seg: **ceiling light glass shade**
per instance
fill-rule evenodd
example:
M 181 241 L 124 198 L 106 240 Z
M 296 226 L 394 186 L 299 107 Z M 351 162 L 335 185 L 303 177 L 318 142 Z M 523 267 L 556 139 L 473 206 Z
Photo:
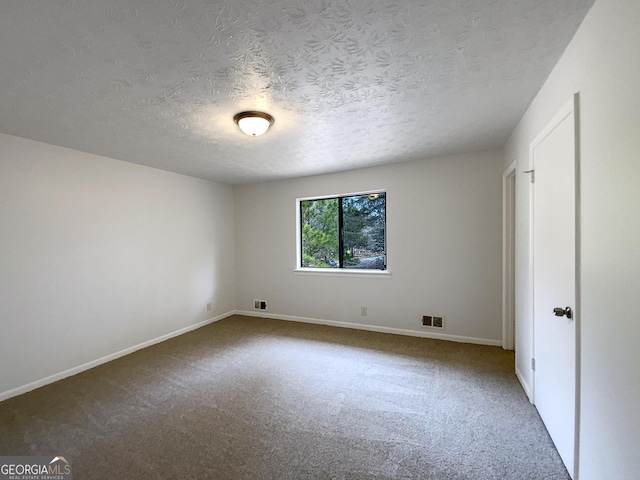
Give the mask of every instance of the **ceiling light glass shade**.
M 234 121 L 244 133 L 250 136 L 258 136 L 263 135 L 274 122 L 274 119 L 268 114 L 262 112 L 251 111 L 247 112 L 241 112 L 234 116 Z

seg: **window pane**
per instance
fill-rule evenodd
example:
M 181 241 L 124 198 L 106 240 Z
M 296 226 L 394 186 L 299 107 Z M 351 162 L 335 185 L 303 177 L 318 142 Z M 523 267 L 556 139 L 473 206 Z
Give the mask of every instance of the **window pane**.
M 367 269 L 385 269 L 386 264 L 385 253 L 385 236 L 386 196 L 383 192 L 365 195 L 343 198 L 343 243 L 344 247 L 343 254 L 344 268 Z
M 313 268 L 339 268 L 338 210 L 340 201 L 336 198 L 329 199 L 302 201 L 300 203 L 302 250 L 302 267 Z

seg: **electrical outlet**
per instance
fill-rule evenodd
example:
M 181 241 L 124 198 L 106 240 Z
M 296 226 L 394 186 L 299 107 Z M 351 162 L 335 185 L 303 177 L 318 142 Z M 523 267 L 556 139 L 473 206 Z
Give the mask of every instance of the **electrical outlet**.
M 211 311 L 212 309 L 212 303 L 207 303 L 206 307 L 207 311 Z
M 361 307 L 361 316 L 367 316 L 368 312 L 368 311 L 367 307 Z

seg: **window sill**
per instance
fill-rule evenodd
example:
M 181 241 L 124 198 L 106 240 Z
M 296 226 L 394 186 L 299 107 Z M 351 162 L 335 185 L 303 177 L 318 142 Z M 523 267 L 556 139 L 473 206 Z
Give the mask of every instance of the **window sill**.
M 368 277 L 389 278 L 392 273 L 388 270 L 353 269 L 322 268 L 294 268 L 294 274 L 299 275 L 314 275 L 327 276 L 350 277 Z

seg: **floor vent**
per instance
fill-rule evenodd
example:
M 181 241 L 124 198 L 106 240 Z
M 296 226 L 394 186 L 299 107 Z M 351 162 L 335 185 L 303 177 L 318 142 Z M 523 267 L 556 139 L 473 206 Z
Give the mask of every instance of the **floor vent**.
M 424 315 L 422 318 L 422 325 L 427 327 L 443 329 L 444 327 L 444 316 L 438 316 Z

